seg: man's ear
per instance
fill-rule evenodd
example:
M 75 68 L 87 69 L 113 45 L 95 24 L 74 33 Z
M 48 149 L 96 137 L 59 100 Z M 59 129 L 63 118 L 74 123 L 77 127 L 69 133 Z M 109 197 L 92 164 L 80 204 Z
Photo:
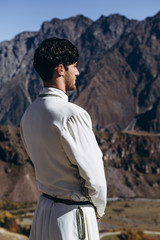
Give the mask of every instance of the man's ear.
M 57 72 L 59 76 L 63 76 L 64 74 L 64 66 L 61 64 L 60 63 L 57 67 Z

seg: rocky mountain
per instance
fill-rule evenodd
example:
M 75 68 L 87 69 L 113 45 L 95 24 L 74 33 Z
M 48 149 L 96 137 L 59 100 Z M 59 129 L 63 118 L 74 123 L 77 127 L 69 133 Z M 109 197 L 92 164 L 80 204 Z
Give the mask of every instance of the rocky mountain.
M 87 70 L 83 75 L 79 83 L 81 91 L 74 99 L 75 103 L 82 104 L 90 112 L 94 122 L 94 126 L 110 131 L 126 129 L 132 129 L 159 132 L 159 89 L 160 85 L 159 70 L 159 59 L 160 43 L 159 39 L 160 23 L 160 14 L 158 13 L 155 17 L 146 19 L 145 21 L 139 22 L 133 22 L 129 29 L 121 35 L 120 39 L 110 48 L 106 52 L 104 51 L 102 56 L 89 62 Z
M 3 125 L 5 126 L 0 126 L 0 190 L 1 188 L 0 195 L 0 200 L 19 201 L 36 201 L 39 195 L 36 184 L 33 166 L 30 161 L 23 147 L 18 128 L 13 126 L 7 126 Z
M 126 130 L 142 130 L 155 133 L 160 131 L 160 56 L 160 12 L 155 15 L 142 21 L 130 20 L 123 16 L 117 14 L 108 16 L 101 16 L 98 20 L 93 21 L 81 15 L 62 20 L 58 19 L 54 19 L 49 22 L 44 22 L 38 32 L 23 32 L 10 41 L 5 41 L 0 43 L 0 124 L 6 124 L 18 126 L 22 115 L 26 108 L 37 96 L 42 87 L 42 82 L 32 67 L 33 56 L 35 48 L 40 44 L 43 39 L 55 36 L 71 40 L 78 48 L 80 52 L 79 66 L 80 74 L 77 83 L 77 92 L 70 94 L 70 100 L 78 104 L 87 110 L 92 117 L 94 129 L 112 132 Z
M 159 160 L 160 156 L 160 134 L 151 134 L 144 132 L 138 132 L 130 131 L 128 132 L 109 133 L 101 132 L 96 132 L 97 139 L 100 147 L 103 153 L 106 172 L 106 177 L 108 184 L 108 196 L 131 197 L 160 197 L 160 164 Z
M 106 177 L 108 184 L 108 197 L 160 197 L 160 165 L 159 161 L 160 153 L 160 134 L 151 134 L 131 132 L 108 133 L 99 131 L 95 132 L 99 145 L 103 153 L 104 158 Z M 12 126 L 0 126 L 0 200 L 19 201 L 36 201 L 40 193 L 38 192 L 34 172 L 34 168 L 25 151 L 22 144 L 19 132 L 19 128 Z

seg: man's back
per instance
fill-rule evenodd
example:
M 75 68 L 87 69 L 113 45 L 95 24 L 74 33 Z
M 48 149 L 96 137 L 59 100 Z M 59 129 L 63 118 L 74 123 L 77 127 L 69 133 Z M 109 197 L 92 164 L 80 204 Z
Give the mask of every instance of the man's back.
M 81 108 L 74 104 L 69 103 L 67 97 L 64 93 L 57 89 L 52 89 L 52 91 L 47 91 L 49 95 L 42 94 L 43 97 L 40 97 L 33 102 L 26 111 L 22 119 L 21 124 L 21 129 L 23 137 L 24 142 L 27 147 L 27 151 L 34 164 L 36 175 L 36 179 L 38 180 L 39 190 L 45 192 L 49 194 L 58 196 L 62 198 L 77 200 L 85 200 L 86 198 L 82 195 L 81 190 L 81 180 L 79 176 L 78 169 L 75 165 L 73 165 L 69 159 L 64 151 L 61 140 L 63 130 L 68 121 L 72 116 L 77 115 L 83 120 L 86 116 L 87 113 Z

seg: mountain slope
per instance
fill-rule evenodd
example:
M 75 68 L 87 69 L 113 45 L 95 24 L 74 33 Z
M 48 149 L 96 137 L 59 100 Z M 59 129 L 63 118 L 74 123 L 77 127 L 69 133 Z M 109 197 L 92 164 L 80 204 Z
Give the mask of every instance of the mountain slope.
M 19 201 L 36 201 L 39 195 L 36 184 L 33 166 L 30 161 L 23 147 L 20 137 L 19 129 L 17 127 L 9 126 L 0 126 L 0 190 L 1 188 L 0 195 L 0 200 Z
M 100 147 L 103 153 L 105 166 L 106 178 L 108 185 L 108 197 L 153 197 L 160 198 L 160 167 L 159 163 L 160 149 L 160 135 L 155 134 L 137 133 L 133 132 L 109 133 L 99 132 L 95 133 Z M 35 179 L 34 168 L 23 147 L 18 128 L 11 126 L 0 126 L 0 200 L 17 201 L 36 201 L 40 194 L 37 189 L 37 185 Z
M 143 21 L 130 20 L 123 16 L 117 14 L 106 17 L 102 15 L 97 21 L 93 21 L 81 15 L 62 20 L 58 19 L 54 19 L 49 22 L 44 22 L 39 32 L 27 32 L 17 35 L 13 40 L 0 43 L 0 124 L 6 124 L 18 126 L 22 115 L 26 108 L 38 95 L 42 87 L 42 82 L 34 70 L 32 65 L 34 50 L 41 42 L 44 39 L 55 36 L 70 39 L 78 48 L 80 52 L 79 69 L 81 73 L 77 82 L 77 92 L 70 94 L 70 100 L 84 107 L 90 114 L 92 118 L 94 127 L 98 129 L 104 129 L 107 131 L 114 131 L 128 129 L 134 129 L 155 132 L 160 132 L 159 100 L 160 96 L 160 57 L 160 12 L 156 15 Z

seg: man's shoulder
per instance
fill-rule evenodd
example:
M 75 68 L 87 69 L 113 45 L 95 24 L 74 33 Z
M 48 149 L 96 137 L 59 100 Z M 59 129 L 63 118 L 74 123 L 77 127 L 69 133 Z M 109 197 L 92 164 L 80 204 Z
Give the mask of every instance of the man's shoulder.
M 71 128 L 75 123 L 77 126 L 86 127 L 86 126 L 92 129 L 92 122 L 90 116 L 86 110 L 79 106 L 73 103 L 69 102 L 68 102 L 65 107 L 65 114 L 63 114 L 62 121 L 62 128 L 66 129 L 66 126 L 70 126 Z
M 77 105 L 77 104 L 70 102 L 63 102 L 63 103 L 59 105 L 59 110 L 57 111 L 56 109 L 56 115 L 57 113 L 59 117 L 64 120 L 64 119 L 66 120 L 72 118 L 74 116 L 79 116 L 87 118 L 91 119 L 90 118 L 90 117 L 87 111 L 80 106 Z M 55 109 L 54 110 L 55 112 Z
M 83 115 L 83 113 L 87 113 L 86 110 L 76 104 L 70 102 L 69 101 L 67 105 L 67 109 L 70 117 L 70 115 L 78 115 L 82 113 Z
M 57 98 L 57 101 L 52 101 L 55 99 L 47 99 L 47 100 L 43 102 L 40 100 L 36 100 L 28 107 L 23 116 L 20 122 L 24 121 L 28 123 L 33 122 L 34 118 L 37 122 L 37 119 L 41 119 L 41 122 L 45 122 L 46 124 L 51 121 L 54 124 L 59 126 L 63 125 L 66 121 L 70 119 L 74 116 L 78 116 L 86 120 L 86 121 L 90 121 L 90 117 L 87 111 L 81 107 L 73 103 L 69 102 L 62 101 L 62 100 Z

